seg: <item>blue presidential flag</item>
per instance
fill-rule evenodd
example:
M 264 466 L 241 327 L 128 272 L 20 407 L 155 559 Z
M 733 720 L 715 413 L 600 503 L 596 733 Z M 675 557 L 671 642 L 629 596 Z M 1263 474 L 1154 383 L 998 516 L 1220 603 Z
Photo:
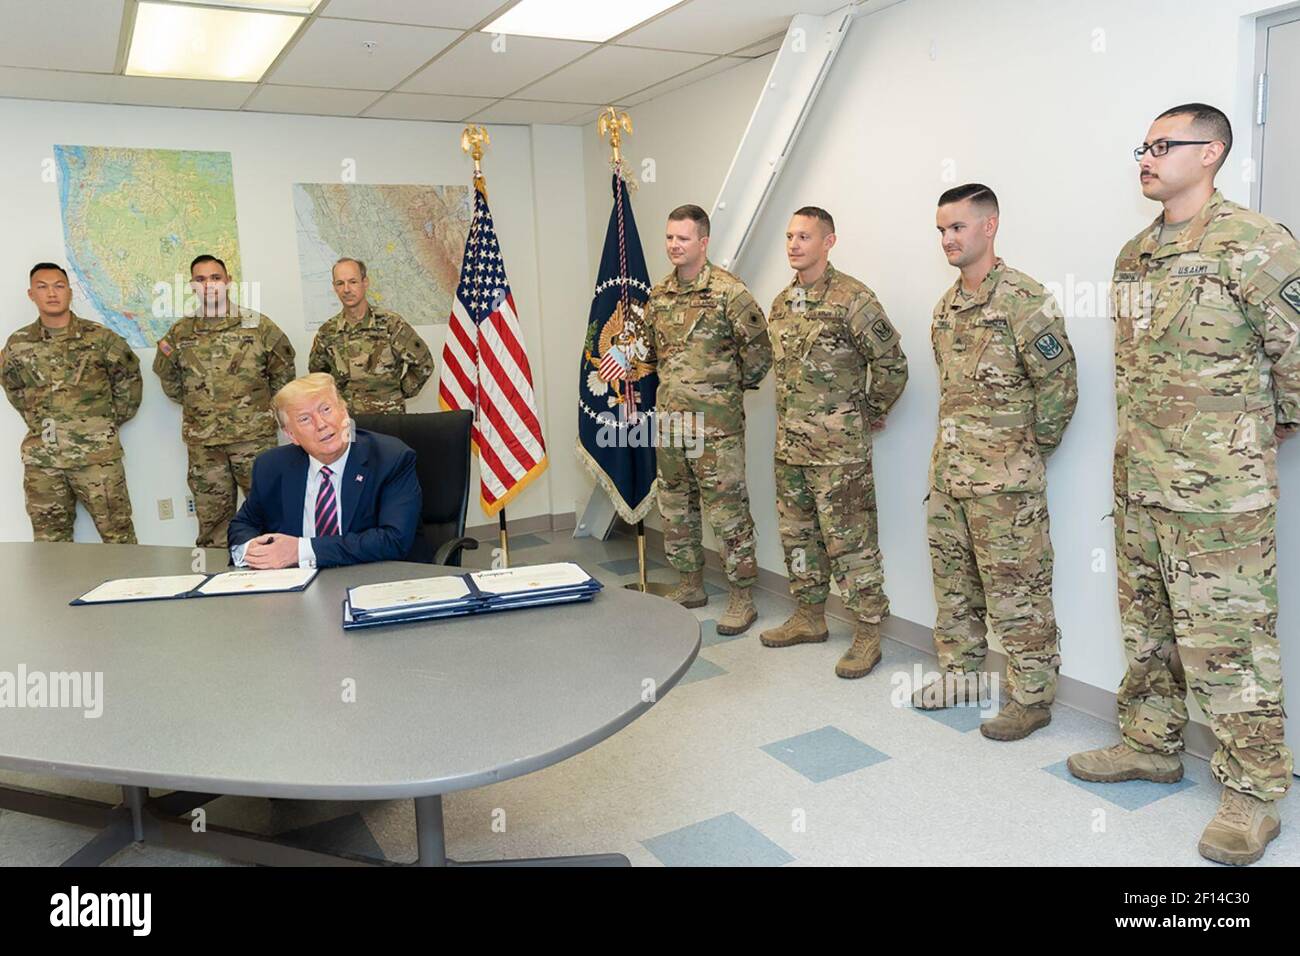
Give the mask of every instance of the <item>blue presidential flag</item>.
M 583 347 L 579 380 L 578 455 L 613 502 L 620 517 L 629 524 L 642 520 L 654 504 L 656 481 L 653 417 L 657 384 L 655 368 L 647 362 L 649 350 L 644 308 L 651 286 L 625 183 L 616 173 L 613 177 L 613 204 Z

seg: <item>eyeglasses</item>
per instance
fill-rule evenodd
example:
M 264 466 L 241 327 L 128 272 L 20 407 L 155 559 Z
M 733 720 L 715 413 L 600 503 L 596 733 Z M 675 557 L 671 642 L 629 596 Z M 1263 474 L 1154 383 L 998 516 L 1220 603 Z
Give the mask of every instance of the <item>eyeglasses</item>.
M 1163 157 L 1171 147 L 1187 145 L 1207 145 L 1213 141 L 1190 141 L 1168 140 L 1160 140 L 1149 145 L 1145 144 L 1134 149 L 1133 153 L 1135 161 L 1140 161 L 1143 155 L 1149 151 L 1155 157 Z

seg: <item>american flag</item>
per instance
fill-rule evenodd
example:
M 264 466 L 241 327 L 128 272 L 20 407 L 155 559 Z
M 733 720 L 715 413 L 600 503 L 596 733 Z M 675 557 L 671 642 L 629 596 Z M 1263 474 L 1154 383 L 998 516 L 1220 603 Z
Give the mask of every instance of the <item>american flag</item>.
M 443 351 L 439 388 L 440 405 L 445 409 L 463 409 L 475 412 L 473 439 L 480 461 L 481 505 L 486 515 L 496 514 L 548 465 L 526 350 L 487 200 L 484 180 L 476 176 L 474 209 Z

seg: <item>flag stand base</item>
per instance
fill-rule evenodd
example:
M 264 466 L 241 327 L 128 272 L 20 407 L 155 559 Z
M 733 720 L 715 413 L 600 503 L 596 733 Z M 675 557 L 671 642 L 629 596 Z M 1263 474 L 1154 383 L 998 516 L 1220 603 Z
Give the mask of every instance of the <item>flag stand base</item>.
M 674 583 L 647 581 L 645 546 L 645 530 L 643 521 L 638 521 L 636 527 L 637 537 L 638 581 L 623 586 L 627 589 L 659 596 L 665 596 L 677 587 Z
M 676 588 L 676 584 L 667 582 L 646 582 L 644 587 L 640 581 L 627 584 L 623 586 L 627 589 L 659 596 L 665 596 Z

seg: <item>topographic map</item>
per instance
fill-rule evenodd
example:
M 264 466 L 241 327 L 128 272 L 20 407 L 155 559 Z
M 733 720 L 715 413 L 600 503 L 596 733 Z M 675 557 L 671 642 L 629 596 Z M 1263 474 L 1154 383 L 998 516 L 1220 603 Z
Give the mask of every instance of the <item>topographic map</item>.
M 333 184 L 294 184 L 294 200 L 306 326 L 315 329 L 342 308 L 331 287 L 331 267 L 343 256 L 364 260 L 367 266 L 370 298 L 377 306 L 398 312 L 412 325 L 444 324 L 449 317 L 472 212 L 472 193 L 468 186 Z
M 183 298 L 188 294 L 189 262 L 203 252 L 223 259 L 235 280 L 241 276 L 231 153 L 61 145 L 55 145 L 63 231 L 74 291 L 74 307 L 82 316 L 102 322 L 137 348 L 153 347 L 178 316 Z

